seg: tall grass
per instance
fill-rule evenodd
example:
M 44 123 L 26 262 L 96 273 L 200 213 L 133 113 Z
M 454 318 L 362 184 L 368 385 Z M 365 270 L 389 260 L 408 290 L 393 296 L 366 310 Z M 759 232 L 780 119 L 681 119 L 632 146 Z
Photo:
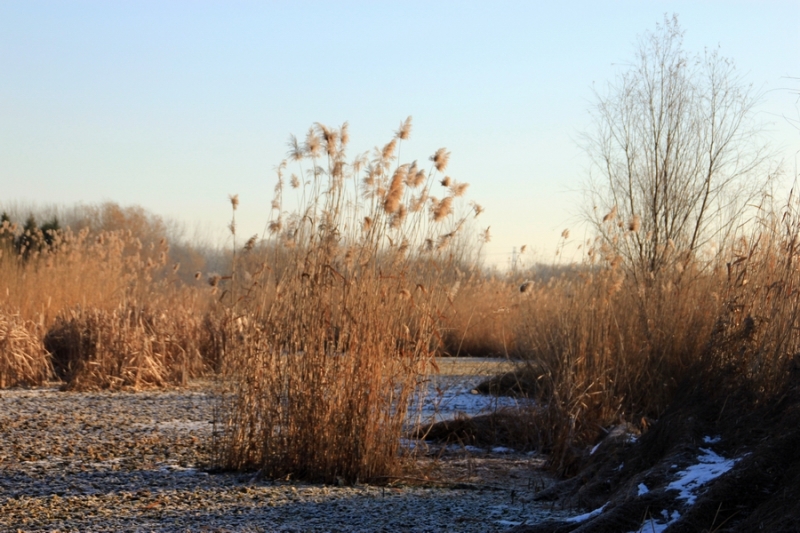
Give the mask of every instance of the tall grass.
M 257 468 L 270 477 L 292 476 L 328 482 L 354 482 L 392 474 L 398 466 L 398 446 L 415 388 L 434 362 L 433 357 L 440 343 L 439 327 L 452 275 L 449 270 L 464 251 L 454 244 L 476 210 L 460 207 L 464 186 L 436 176 L 445 170 L 449 152 L 437 150 L 427 171 L 415 164 L 397 164 L 395 154 L 410 131 L 410 121 L 405 121 L 389 143 L 348 163 L 344 156 L 349 137 L 346 125 L 338 130 L 315 124 L 301 145 L 294 137 L 290 143 L 290 158 L 298 172 L 286 177 L 286 162 L 280 166 L 268 238 L 259 251 L 263 262 L 257 273 L 235 270 L 224 288 L 231 296 L 228 326 L 235 348 L 226 352 L 225 374 L 230 377 L 230 391 L 221 404 L 218 463 L 227 468 Z M 444 198 L 434 198 L 433 186 L 438 182 Z M 288 209 L 287 184 L 295 203 Z M 247 251 L 236 260 L 246 261 Z
M 37 344 L 28 343 L 25 359 L 37 362 L 37 379 L 26 378 L 25 383 L 38 384 L 52 375 L 41 370 L 55 362 L 56 376 L 66 380 L 68 388 L 136 388 L 183 383 L 190 377 L 199 375 L 204 369 L 200 347 L 203 343 L 202 314 L 209 302 L 201 292 L 183 284 L 176 276 L 180 266 L 169 262 L 169 246 L 163 236 L 156 240 L 153 233 L 145 231 L 150 226 L 131 224 L 141 235 L 129 229 L 94 230 L 87 224 L 78 232 L 68 227 L 48 234 L 36 229 L 24 231 L 5 221 L 0 232 L 0 318 L 11 324 L 23 323 Z M 18 341 L 14 352 L 5 354 L 0 372 L 10 375 L 17 373 L 12 362 L 23 363 Z M 94 213 L 123 216 L 126 212 L 107 205 Z M 14 241 L 26 243 L 24 248 L 14 249 Z M 14 338 L 20 338 L 18 326 Z M 142 238 L 150 240 L 143 245 Z
M 711 394 L 747 390 L 754 402 L 765 401 L 785 382 L 789 362 L 800 348 L 798 333 L 800 310 L 795 290 L 800 282 L 796 263 L 800 229 L 796 208 L 791 205 L 779 214 L 764 213 L 749 235 L 740 237 L 734 246 L 719 255 L 725 261 L 707 261 L 675 254 L 668 269 L 648 278 L 636 277 L 626 270 L 624 263 L 601 245 L 590 249 L 589 258 L 578 273 L 526 286 L 528 297 L 520 308 L 522 324 L 516 335 L 519 349 L 532 363 L 530 370 L 539 383 L 537 407 L 531 411 L 539 443 L 551 453 L 552 466 L 565 475 L 573 472 L 587 445 L 595 443 L 609 427 L 626 421 L 644 429 L 664 412 L 681 386 L 701 386 Z
M 42 344 L 41 335 L 41 326 L 30 321 L 23 320 L 17 315 L 8 315 L 0 312 L 0 387 L 7 387 L 25 385 L 38 385 L 52 377 L 52 370 L 50 361 Z

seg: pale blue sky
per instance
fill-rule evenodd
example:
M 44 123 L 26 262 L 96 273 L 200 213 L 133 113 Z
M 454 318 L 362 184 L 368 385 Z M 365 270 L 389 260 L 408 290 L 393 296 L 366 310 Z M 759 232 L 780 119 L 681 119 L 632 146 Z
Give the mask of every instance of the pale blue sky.
M 274 183 L 273 167 L 284 157 L 289 133 L 301 136 L 314 121 L 334 126 L 350 121 L 352 154 L 386 142 L 406 115 L 414 116 L 412 139 L 402 152 L 402 160 L 425 159 L 442 145 L 452 152 L 448 175 L 471 184 L 468 195 L 486 208 L 480 225 L 493 228 L 488 260 L 504 264 L 514 246 L 528 244 L 545 260 L 551 259 L 561 231 L 575 223 L 588 164 L 579 146 L 580 133 L 587 128 L 593 84 L 604 85 L 633 55 L 636 37 L 662 21 L 665 13 L 677 13 L 686 32 L 685 47 L 692 52 L 720 45 L 722 54 L 734 59 L 742 75 L 763 93 L 760 115 L 792 174 L 800 136 L 780 115 L 796 117 L 799 82 L 784 77 L 800 77 L 800 1 L 476 2 L 300 2 L 53 2 L 4 0 L 0 2 L 0 201 L 44 204 L 110 201 L 140 205 L 158 214 L 184 221 L 188 228 L 213 228 L 222 239 L 229 216 L 228 194 L 240 194 L 239 232 L 246 236 L 263 230 Z

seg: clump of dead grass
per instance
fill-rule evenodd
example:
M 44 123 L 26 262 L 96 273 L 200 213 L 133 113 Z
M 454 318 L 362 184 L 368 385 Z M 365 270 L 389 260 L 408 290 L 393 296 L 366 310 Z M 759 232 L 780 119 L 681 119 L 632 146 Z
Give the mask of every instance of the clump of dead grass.
M 449 154 L 440 149 L 427 175 L 413 164 L 397 164 L 395 155 L 411 129 L 407 120 L 389 143 L 348 163 L 345 157 L 347 141 L 346 126 L 337 131 L 318 124 L 310 129 L 303 146 L 292 137 L 289 155 L 303 179 L 292 178 L 293 209 L 283 194 L 285 164 L 280 164 L 269 237 L 261 246 L 261 267 L 254 258 L 237 264 L 222 290 L 230 309 L 215 342 L 226 347 L 223 369 L 229 392 L 221 397 L 217 438 L 217 464 L 223 468 L 258 469 L 266 477 L 294 477 L 329 482 L 363 481 L 393 474 L 398 466 L 398 447 L 415 389 L 432 364 L 440 342 L 439 327 L 448 289 L 448 268 L 462 252 L 457 244 L 473 211 L 461 209 L 455 198 L 440 202 L 428 194 L 437 172 L 445 168 Z
M 52 377 L 52 370 L 49 358 L 41 340 L 40 326 L 29 321 L 24 321 L 17 315 L 10 315 L 0 312 L 0 388 L 19 386 L 33 386 L 40 385 Z
M 202 375 L 205 367 L 197 346 L 198 326 L 190 317 L 177 317 L 139 307 L 121 306 L 112 310 L 75 308 L 60 315 L 44 337 L 44 344 L 51 354 L 55 374 L 64 381 L 66 390 L 122 389 L 133 390 L 171 385 L 185 385 L 189 378 Z
M 800 220 L 791 204 L 777 215 L 766 212 L 729 248 L 711 259 L 674 254 L 667 268 L 652 276 L 634 276 L 611 250 L 598 242 L 588 250 L 588 259 L 576 272 L 526 287 L 527 298 L 521 302 L 522 324 L 516 335 L 520 353 L 526 354 L 537 370 L 536 407 L 530 411 L 541 447 L 551 452 L 552 466 L 563 474 L 573 473 L 586 447 L 599 441 L 604 429 L 626 421 L 644 429 L 664 413 L 682 386 L 714 383 L 714 394 L 748 393 L 754 405 L 767 401 L 785 386 L 788 362 L 800 349 L 800 338 L 797 334 L 800 304 L 794 296 L 800 281 L 796 267 Z

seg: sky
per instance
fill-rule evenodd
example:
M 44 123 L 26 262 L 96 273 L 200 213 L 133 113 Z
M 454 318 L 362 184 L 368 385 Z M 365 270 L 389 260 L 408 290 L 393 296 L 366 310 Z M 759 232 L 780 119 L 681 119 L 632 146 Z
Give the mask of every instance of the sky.
M 335 127 L 349 121 L 352 155 L 389 141 L 402 120 L 413 115 L 412 139 L 403 146 L 402 161 L 425 160 L 442 146 L 452 153 L 447 174 L 471 184 L 468 196 L 486 209 L 478 221 L 481 228 L 491 227 L 492 240 L 485 249 L 487 263 L 508 266 L 513 249 L 527 244 L 527 261 L 552 261 L 563 230 L 570 227 L 575 243 L 584 237 L 580 216 L 590 164 L 582 146 L 596 94 L 633 60 L 636 38 L 675 12 L 685 33 L 684 47 L 692 53 L 715 47 L 736 62 L 738 73 L 760 93 L 757 117 L 791 180 L 800 148 L 800 103 L 800 3 L 796 1 L 586 1 L 582 2 L 486 1 L 289 1 L 239 2 L 174 1 L 54 2 L 1 0 L 0 5 L 0 204 L 69 205 L 110 201 L 139 206 L 184 225 L 188 232 L 224 245 L 230 213 L 229 194 L 239 194 L 238 231 L 242 235 L 261 233 L 268 218 L 276 167 L 286 155 L 289 134 L 301 137 L 315 121 Z

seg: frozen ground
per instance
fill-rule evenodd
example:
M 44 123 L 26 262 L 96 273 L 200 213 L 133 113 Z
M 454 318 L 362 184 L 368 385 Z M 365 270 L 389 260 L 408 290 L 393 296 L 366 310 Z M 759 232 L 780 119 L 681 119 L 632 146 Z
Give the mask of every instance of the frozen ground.
M 526 401 L 508 397 L 497 397 L 479 394 L 475 391 L 475 387 L 484 380 L 484 376 L 440 376 L 432 376 L 424 385 L 414 404 L 422 422 L 426 424 L 455 418 L 462 415 L 471 416 L 493 412 L 502 409 L 514 409 L 530 404 Z
M 553 481 L 541 470 L 542 458 L 513 453 L 509 450 L 452 449 L 434 457 L 420 457 L 417 469 L 429 479 L 447 481 L 418 485 L 334 487 L 288 482 L 259 481 L 251 474 L 222 473 L 210 474 L 201 468 L 209 462 L 214 401 L 208 384 L 196 383 L 186 389 L 166 391 L 95 393 L 60 392 L 54 387 L 31 390 L 0 390 L 0 530 L 8 531 L 502 531 L 515 524 L 562 517 L 566 513 L 533 501 L 534 493 Z M 439 418 L 483 412 L 506 404 L 470 392 L 481 376 L 465 379 L 450 373 L 430 381 L 422 398 L 424 415 Z

